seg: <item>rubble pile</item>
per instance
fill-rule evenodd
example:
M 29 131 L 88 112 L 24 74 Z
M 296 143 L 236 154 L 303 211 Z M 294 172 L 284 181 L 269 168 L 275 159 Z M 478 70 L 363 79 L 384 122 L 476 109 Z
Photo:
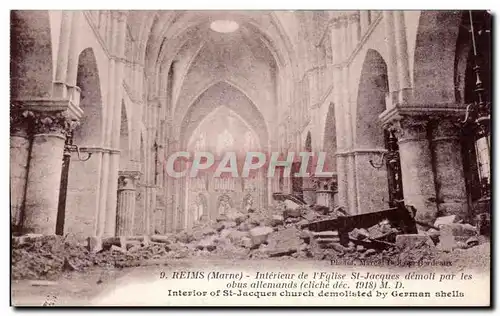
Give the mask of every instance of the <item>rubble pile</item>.
M 86 248 L 82 245 L 77 244 L 67 238 L 59 236 L 24 235 L 18 238 L 14 238 L 12 244 L 12 279 L 53 279 L 59 276 L 62 271 L 83 269 L 93 265 L 92 259 Z
M 431 229 L 414 234 L 404 234 L 386 220 L 367 228 L 355 228 L 348 233 L 348 243 L 340 244 L 339 232 L 335 230 L 314 232 L 307 229 L 309 223 L 334 217 L 327 207 L 279 204 L 270 210 L 251 210 L 244 212 L 233 209 L 211 221 L 206 220 L 195 225 L 192 229 L 173 234 L 129 237 L 111 237 L 100 239 L 92 236 L 83 244 L 62 236 L 27 235 L 13 238 L 12 273 L 13 279 L 52 279 L 66 271 L 80 271 L 93 266 L 129 267 L 155 263 L 166 263 L 170 259 L 205 256 L 235 259 L 292 258 L 326 260 L 342 260 L 343 262 L 355 264 L 361 260 L 370 261 L 379 264 L 406 265 L 425 264 L 439 259 L 440 254 L 448 253 L 457 249 L 463 250 L 479 245 L 478 230 L 475 226 L 455 221 L 455 216 L 439 217 Z
M 178 242 L 185 244 L 187 248 L 191 250 L 193 256 L 204 255 L 214 255 L 222 257 L 239 258 L 269 258 L 285 256 L 302 257 L 310 257 L 308 250 L 308 236 L 304 235 L 299 227 L 324 216 L 307 207 L 298 207 L 294 209 L 285 209 L 282 204 L 271 210 L 250 210 L 245 214 L 233 208 L 229 213 L 218 216 L 215 221 L 203 223 L 192 228 L 192 230 L 183 232 L 176 237 Z

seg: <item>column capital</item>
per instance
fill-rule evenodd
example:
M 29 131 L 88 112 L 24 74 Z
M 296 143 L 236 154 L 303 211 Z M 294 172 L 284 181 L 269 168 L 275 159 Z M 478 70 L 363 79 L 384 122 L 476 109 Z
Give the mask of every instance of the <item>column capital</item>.
M 346 15 L 340 15 L 333 18 L 332 17 L 331 24 L 333 28 L 340 28 L 345 27 L 348 21 L 348 16 Z
M 459 123 L 459 119 L 465 114 L 465 109 L 461 106 L 453 104 L 425 105 L 414 104 L 401 106 L 397 105 L 383 112 L 379 117 L 383 125 L 387 128 L 394 130 L 399 140 L 410 138 L 415 140 L 426 137 L 427 127 L 431 127 L 439 135 L 451 132 L 455 129 L 458 131 L 458 126 L 454 126 Z M 437 130 L 433 127 L 438 127 Z
M 77 127 L 79 126 L 79 121 L 70 115 L 65 111 L 57 111 L 53 112 L 41 111 L 36 112 L 32 111 L 27 111 L 32 118 L 34 134 L 60 134 L 66 137 L 70 133 Z
M 384 127 L 389 130 L 394 132 L 397 138 L 399 143 L 412 140 L 416 141 L 428 138 L 427 137 L 427 128 L 430 121 L 427 117 L 405 116 L 397 119 L 398 120 L 393 120 L 388 123 L 384 124 Z
M 347 17 L 349 23 L 355 23 L 360 21 L 360 15 L 359 11 L 355 11 L 348 14 Z
M 137 183 L 141 176 L 141 172 L 139 171 L 119 171 L 118 184 L 118 189 L 119 191 L 124 190 L 135 190 L 136 188 Z
M 383 125 L 390 123 L 392 121 L 397 121 L 404 117 L 423 117 L 429 119 L 440 119 L 445 117 L 450 118 L 459 118 L 464 117 L 466 109 L 463 105 L 451 103 L 437 104 L 419 104 L 414 103 L 410 104 L 396 105 L 389 108 L 379 115 L 380 120 Z
M 313 188 L 319 191 L 337 191 L 338 185 L 337 179 L 337 175 L 335 174 L 331 177 L 320 177 L 314 176 L 314 175 L 310 178 L 312 182 Z
M 113 18 L 118 20 L 119 21 L 126 21 L 126 20 L 128 16 L 129 11 L 127 10 L 114 10 L 110 11 Z
M 433 141 L 446 140 L 451 140 L 453 139 L 458 140 L 460 137 L 461 129 L 463 128 L 463 124 L 455 117 L 441 117 L 437 118 L 431 118 L 430 123 L 432 139 Z
M 20 136 L 27 137 L 31 126 L 30 122 L 31 120 L 30 112 L 25 110 L 13 109 L 11 107 L 10 114 L 10 132 L 12 136 Z

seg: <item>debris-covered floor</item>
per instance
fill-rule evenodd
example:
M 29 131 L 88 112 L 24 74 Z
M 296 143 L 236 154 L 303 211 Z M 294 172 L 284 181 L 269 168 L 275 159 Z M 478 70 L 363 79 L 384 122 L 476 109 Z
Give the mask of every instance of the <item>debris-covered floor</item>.
M 475 267 L 489 269 L 490 259 L 490 244 L 488 238 L 479 235 L 474 225 L 455 222 L 454 216 L 440 218 L 434 223 L 440 227 L 410 235 L 397 234 L 397 229 L 384 221 L 367 228 L 355 229 L 349 232 L 350 243 L 346 246 L 341 245 L 336 231 L 311 232 L 306 225 L 317 220 L 332 218 L 324 208 L 301 206 L 284 210 L 278 206 L 275 210 L 241 212 L 236 210 L 220 216 L 214 221 L 201 222 L 191 230 L 173 234 L 120 238 L 90 239 L 82 243 L 70 234 L 65 236 L 47 236 L 27 235 L 12 238 L 12 279 L 56 280 L 65 272 L 80 272 L 92 267 L 120 268 L 159 264 L 168 264 L 169 260 L 187 258 L 213 258 L 241 260 L 254 260 L 271 258 L 275 260 L 323 260 L 335 264 L 354 265 L 358 264 L 414 266 L 419 265 L 433 265 Z M 381 236 L 391 236 L 395 239 L 380 246 Z

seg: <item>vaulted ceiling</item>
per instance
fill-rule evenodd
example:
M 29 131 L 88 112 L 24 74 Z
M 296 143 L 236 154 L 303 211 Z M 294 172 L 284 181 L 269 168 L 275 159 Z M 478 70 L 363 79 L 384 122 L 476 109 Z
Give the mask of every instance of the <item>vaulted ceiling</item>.
M 144 67 L 148 97 L 165 96 L 170 89 L 168 108 L 175 121 L 180 123 L 179 130 L 193 131 L 193 113 L 204 113 L 196 119 L 201 120 L 219 106 L 225 105 L 231 108 L 257 130 L 276 120 L 278 99 L 280 99 L 280 76 L 293 82 L 300 65 L 297 54 L 304 50 L 304 45 L 312 44 L 320 35 L 316 25 L 302 26 L 308 21 L 327 20 L 315 18 L 316 13 L 312 12 L 296 14 L 291 12 L 261 11 L 130 11 L 127 20 L 128 41 L 133 43 L 133 49 L 128 49 L 128 58 Z M 220 104 L 214 101 L 214 91 L 220 94 L 220 99 L 227 103 L 236 102 L 244 101 L 242 105 Z M 230 21 L 230 28 L 221 30 L 214 27 L 215 21 Z M 311 38 L 311 43 L 297 45 L 299 36 Z M 200 100 L 208 99 L 213 101 L 200 105 Z M 262 135 L 261 142 L 269 137 Z M 200 107 L 208 107 L 201 111 Z

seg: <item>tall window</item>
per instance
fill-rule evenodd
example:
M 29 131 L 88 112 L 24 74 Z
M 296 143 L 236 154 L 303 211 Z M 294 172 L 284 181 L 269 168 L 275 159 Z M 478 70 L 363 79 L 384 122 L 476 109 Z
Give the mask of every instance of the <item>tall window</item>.
M 218 155 L 222 155 L 224 152 L 232 150 L 234 143 L 234 139 L 231 133 L 226 129 L 218 136 L 218 137 L 216 150 Z

